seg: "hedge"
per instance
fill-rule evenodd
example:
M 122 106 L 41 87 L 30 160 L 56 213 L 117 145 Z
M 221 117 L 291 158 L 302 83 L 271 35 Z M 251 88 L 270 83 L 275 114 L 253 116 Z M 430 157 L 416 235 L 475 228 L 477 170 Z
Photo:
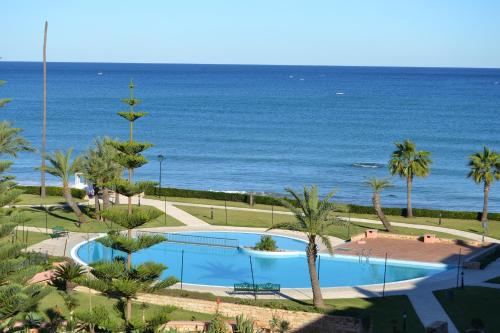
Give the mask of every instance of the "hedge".
M 461 219 L 480 220 L 481 216 L 481 212 L 459 211 L 437 210 L 418 208 L 413 208 L 413 215 L 416 217 L 446 218 L 457 219 Z M 365 206 L 349 204 L 351 205 L 348 205 L 350 212 L 354 213 L 363 214 L 374 214 L 375 212 L 372 206 Z M 407 208 L 383 208 L 383 212 L 388 215 L 399 216 L 406 216 Z M 500 213 L 488 213 L 488 219 L 493 220 L 500 221 Z
M 249 202 L 250 194 L 246 193 L 232 193 L 211 191 L 170 188 L 161 188 L 161 190 L 157 188 L 150 188 L 145 190 L 147 195 L 156 195 L 172 197 L 193 198 L 221 200 L 247 203 Z M 280 199 L 269 196 L 255 195 L 253 197 L 255 203 L 269 205 L 282 206 Z
M 17 188 L 22 190 L 27 194 L 37 195 L 41 195 L 41 187 L 39 186 L 24 186 L 18 185 Z M 61 187 L 50 186 L 46 186 L 46 195 L 51 196 L 63 196 L 63 191 Z M 86 194 L 86 190 L 72 188 L 71 191 L 72 196 L 76 198 L 81 199 L 85 198 Z

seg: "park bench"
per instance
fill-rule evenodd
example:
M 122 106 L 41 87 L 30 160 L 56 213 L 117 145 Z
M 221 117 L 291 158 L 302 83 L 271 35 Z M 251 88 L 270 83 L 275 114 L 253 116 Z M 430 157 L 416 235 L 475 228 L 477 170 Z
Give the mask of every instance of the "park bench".
M 68 231 L 67 231 L 61 226 L 56 226 L 52 228 L 52 231 L 51 238 L 58 238 L 64 236 L 68 236 Z
M 280 292 L 280 284 L 266 283 L 262 284 L 240 283 L 238 284 L 234 284 L 234 288 L 233 288 L 235 292 L 255 292 L 253 293 L 262 292 Z

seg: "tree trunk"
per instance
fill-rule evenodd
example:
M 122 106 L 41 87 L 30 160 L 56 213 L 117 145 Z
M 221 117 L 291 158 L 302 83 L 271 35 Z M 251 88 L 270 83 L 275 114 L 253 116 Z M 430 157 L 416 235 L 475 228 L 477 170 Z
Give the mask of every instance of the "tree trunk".
M 481 217 L 481 222 L 483 222 L 487 220 L 488 216 L 488 201 L 489 196 L 490 184 L 485 182 L 484 187 L 483 207 L 483 209 Z
M 87 222 L 83 214 L 79 208 L 77 204 L 76 205 L 71 194 L 71 191 L 67 183 L 63 185 L 63 192 L 66 202 L 77 216 L 79 223 L 83 223 Z
M 378 192 L 374 192 L 373 195 L 372 200 L 374 208 L 378 217 L 384 226 L 386 230 L 387 231 L 391 231 L 392 227 L 390 223 L 385 216 L 385 215 L 381 207 L 380 197 L 380 193 Z
M 120 197 L 119 193 L 115 191 L 115 199 L 114 204 L 116 205 L 120 205 Z
M 310 279 L 312 288 L 313 298 L 313 303 L 316 308 L 322 308 L 325 306 L 321 291 L 316 268 L 316 261 L 317 251 L 315 242 L 312 240 L 310 240 L 307 249 L 307 257 Z
M 109 208 L 110 204 L 110 202 L 109 189 L 107 187 L 103 187 L 102 191 L 103 195 L 103 208 L 104 210 Z
M 126 322 L 128 323 L 130 321 L 132 313 L 132 300 L 131 298 L 127 298 L 126 303 L 127 308 L 126 309 Z
M 408 218 L 412 218 L 413 216 L 411 199 L 412 185 L 412 177 L 408 177 L 407 180 L 407 212 L 406 217 Z
M 99 193 L 99 188 L 95 186 L 93 186 L 94 193 L 95 211 L 95 216 L 96 220 L 101 221 L 102 219 L 100 213 L 100 208 Z
M 46 168 L 46 111 L 47 91 L 46 76 L 47 72 L 46 67 L 46 55 L 47 37 L 48 23 L 46 20 L 45 25 L 44 32 L 43 55 L 43 114 L 42 135 L 42 139 L 41 156 L 42 160 L 41 167 L 41 197 L 45 202 L 46 192 L 46 176 L 45 178 Z

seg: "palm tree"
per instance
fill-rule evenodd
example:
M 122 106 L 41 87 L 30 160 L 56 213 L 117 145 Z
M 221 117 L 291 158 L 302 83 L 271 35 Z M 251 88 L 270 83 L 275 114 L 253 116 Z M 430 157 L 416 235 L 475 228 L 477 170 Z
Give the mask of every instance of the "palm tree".
M 54 282 L 61 282 L 64 286 L 66 293 L 70 293 L 75 286 L 74 282 L 85 274 L 85 270 L 84 267 L 77 263 L 73 262 L 66 262 L 58 266 L 54 271 L 54 279 L 53 277 Z
M 45 183 L 45 174 L 46 170 L 45 166 L 46 158 L 46 117 L 47 87 L 46 78 L 47 74 L 46 63 L 46 51 L 47 41 L 48 23 L 46 20 L 44 30 L 43 57 L 43 115 L 42 134 L 41 157 L 42 161 L 41 162 L 41 195 L 42 199 L 45 199 L 46 192 Z
M 82 158 L 78 156 L 71 161 L 72 149 L 71 147 L 67 152 L 57 151 L 47 155 L 46 158 L 50 165 L 46 167 L 46 172 L 61 179 L 63 184 L 63 194 L 67 203 L 77 216 L 80 224 L 86 222 L 84 215 L 79 208 L 77 204 L 74 202 L 69 185 L 70 176 L 81 171 L 83 162 Z
M 481 221 L 486 221 L 488 216 L 488 200 L 490 188 L 492 184 L 495 180 L 500 180 L 500 154 L 489 149 L 488 147 L 484 146 L 483 151 L 474 153 L 469 156 L 469 164 L 470 170 L 468 177 L 473 179 L 476 184 L 483 183 L 484 188 L 483 209 L 481 217 Z
M 413 217 L 411 198 L 412 185 L 414 177 L 425 177 L 429 175 L 432 162 L 430 158 L 431 153 L 427 151 L 417 151 L 415 143 L 409 140 L 405 140 L 404 142 L 395 142 L 396 149 L 392 154 L 389 164 L 389 169 L 392 175 L 398 175 L 403 178 L 406 178 L 407 184 L 407 212 L 406 217 L 410 218 Z
M 109 144 L 110 140 L 106 138 L 103 139 L 98 139 L 94 140 L 95 148 L 89 149 L 83 157 L 83 171 L 85 178 L 91 181 L 94 187 L 95 199 L 95 207 L 97 219 L 101 219 L 100 212 L 100 206 L 98 193 L 101 191 L 103 195 L 103 208 L 105 209 L 109 208 L 109 185 L 119 178 L 123 170 L 123 168 L 116 161 L 117 151 Z
M 391 231 L 392 227 L 390 223 L 387 219 L 381 207 L 380 192 L 384 189 L 392 186 L 391 182 L 386 179 L 378 179 L 373 177 L 364 182 L 365 184 L 371 187 L 373 191 L 372 200 L 373 206 L 375 210 L 377 215 L 387 231 Z
M 282 229 L 299 231 L 304 233 L 308 239 L 308 244 L 306 250 L 309 272 L 313 295 L 313 302 L 315 307 L 320 308 L 325 306 L 321 292 L 316 267 L 316 261 L 318 250 L 317 237 L 324 244 L 330 253 L 334 252 L 332 246 L 326 232 L 329 226 L 334 223 L 331 217 L 334 207 L 333 203 L 329 201 L 333 196 L 335 192 L 330 192 L 321 200 L 319 199 L 317 186 L 306 187 L 305 185 L 301 196 L 293 190 L 289 188 L 285 189 L 292 197 L 295 201 L 296 205 L 291 204 L 289 201 L 282 200 L 283 205 L 294 213 L 295 221 L 277 224 L 267 230 L 276 229 Z

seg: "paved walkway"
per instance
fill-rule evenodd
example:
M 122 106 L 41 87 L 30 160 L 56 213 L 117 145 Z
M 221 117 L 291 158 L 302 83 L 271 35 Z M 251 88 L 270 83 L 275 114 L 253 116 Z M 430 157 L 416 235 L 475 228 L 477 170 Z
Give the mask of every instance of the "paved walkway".
M 155 207 L 170 216 L 176 219 L 187 226 L 209 226 L 209 224 L 202 220 L 188 213 L 183 210 L 176 207 L 170 202 L 153 199 L 145 198 L 140 198 L 140 204 Z M 138 197 L 132 197 L 132 204 L 138 204 L 139 202 Z M 127 203 L 127 198 L 123 196 L 120 196 L 120 203 Z

